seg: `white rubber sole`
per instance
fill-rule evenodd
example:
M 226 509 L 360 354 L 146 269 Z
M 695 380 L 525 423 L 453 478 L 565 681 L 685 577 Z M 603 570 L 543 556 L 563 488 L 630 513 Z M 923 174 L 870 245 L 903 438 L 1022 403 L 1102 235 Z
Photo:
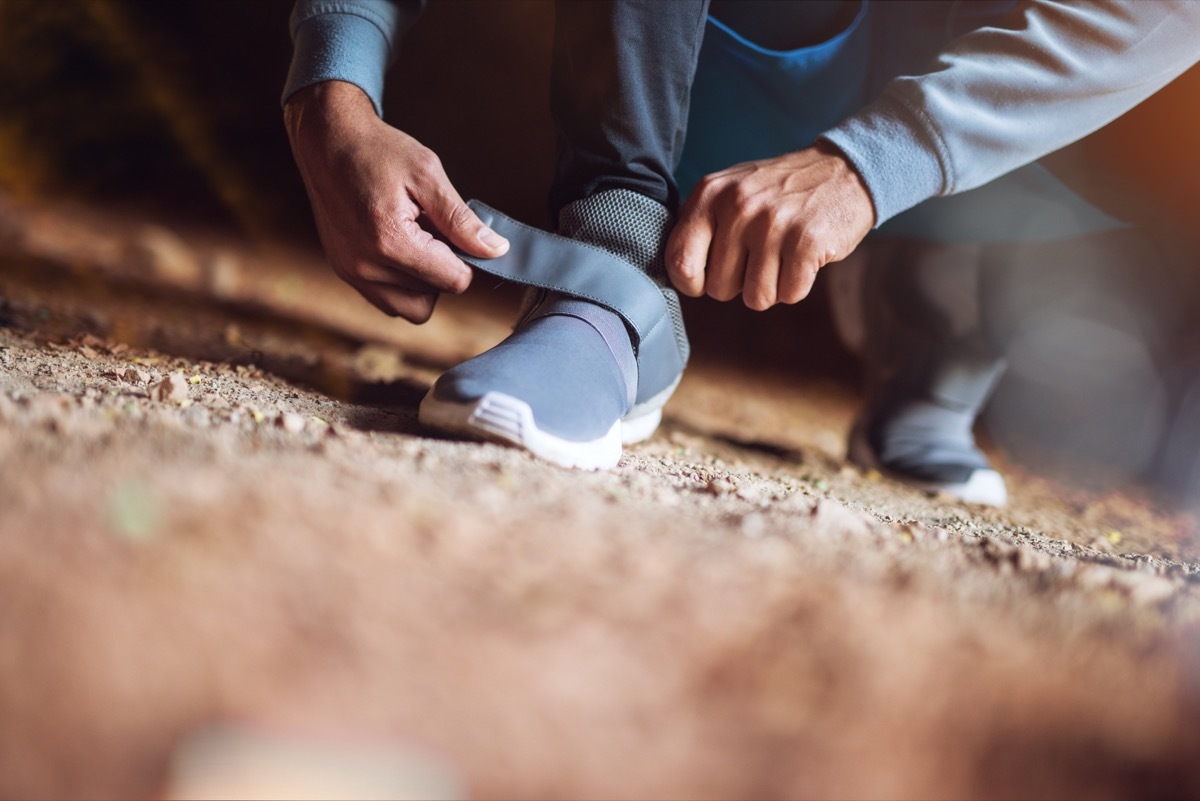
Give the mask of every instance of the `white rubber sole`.
M 945 493 L 968 503 L 1000 507 L 1007 504 L 1007 488 L 1003 476 L 992 468 L 975 469 L 965 482 L 939 482 L 915 480 L 884 468 L 879 462 L 868 442 L 863 428 L 856 424 L 851 432 L 848 450 L 848 460 L 866 469 L 874 469 L 889 478 L 924 491 Z
M 581 442 L 563 439 L 537 428 L 531 407 L 522 400 L 500 392 L 489 392 L 474 402 L 460 403 L 438 400 L 430 390 L 420 404 L 418 418 L 423 425 L 449 433 L 517 446 L 544 460 L 564 467 L 591 470 L 611 469 L 617 465 L 621 457 L 623 444 L 632 444 L 649 438 L 657 430 L 662 418 L 662 406 L 674 390 L 673 384 L 668 390 L 635 408 L 624 418 L 616 422 L 604 436 L 594 440 Z

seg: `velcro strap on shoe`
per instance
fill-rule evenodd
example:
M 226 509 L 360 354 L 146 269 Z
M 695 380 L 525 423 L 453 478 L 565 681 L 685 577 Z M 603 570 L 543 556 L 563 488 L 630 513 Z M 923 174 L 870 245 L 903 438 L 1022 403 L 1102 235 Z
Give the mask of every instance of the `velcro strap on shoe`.
M 629 325 L 637 347 L 668 318 L 667 304 L 658 286 L 644 273 L 629 263 L 600 248 L 525 225 L 474 199 L 467 203 L 484 223 L 509 241 L 510 249 L 501 257 L 480 259 L 456 249 L 459 258 L 483 272 L 521 284 L 545 289 L 588 300 L 613 311 Z

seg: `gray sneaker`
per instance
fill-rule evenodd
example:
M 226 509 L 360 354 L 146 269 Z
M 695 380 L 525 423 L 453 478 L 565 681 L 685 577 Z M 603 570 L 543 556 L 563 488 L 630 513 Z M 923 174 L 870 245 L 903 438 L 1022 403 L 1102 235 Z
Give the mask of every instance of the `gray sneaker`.
M 968 502 L 999 506 L 1007 503 L 1006 483 L 977 446 L 973 433 L 974 422 L 1003 372 L 1006 363 L 985 341 L 980 331 L 977 290 L 978 248 L 923 246 L 908 242 L 894 247 L 886 258 L 869 263 L 862 283 L 862 318 L 865 328 L 861 352 L 865 370 L 866 406 L 849 435 L 848 460 L 922 489 L 947 493 Z
M 875 469 L 890 477 L 928 491 L 943 492 L 970 503 L 1003 506 L 1007 500 L 1006 482 L 976 445 L 972 430 L 980 405 L 968 405 L 947 397 L 913 392 L 912 397 L 866 411 L 854 425 L 849 438 L 848 459 L 861 467 Z M 977 376 L 978 386 L 991 385 L 985 377 Z
M 671 221 L 665 207 L 627 190 L 611 190 L 577 202 L 564 208 L 560 228 L 574 239 L 525 226 L 474 200 L 470 204 L 482 220 L 510 241 L 510 251 L 497 259 L 462 258 L 477 269 L 533 288 L 537 291 L 511 336 L 492 349 L 452 369 L 439 378 L 420 405 L 419 418 L 425 425 L 455 434 L 513 444 L 558 465 L 587 469 L 609 469 L 618 463 L 623 445 L 651 437 L 661 421 L 662 408 L 677 386 L 688 357 L 688 345 L 676 294 L 662 281 L 661 251 Z

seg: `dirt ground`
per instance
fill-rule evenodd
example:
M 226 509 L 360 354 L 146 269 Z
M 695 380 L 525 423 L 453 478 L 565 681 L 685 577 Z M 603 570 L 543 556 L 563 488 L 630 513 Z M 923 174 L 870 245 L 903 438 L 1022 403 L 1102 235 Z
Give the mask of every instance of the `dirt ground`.
M 506 307 L 481 294 L 445 301 L 431 324 L 418 328 L 377 315 L 319 267 L 316 255 L 192 234 L 87 210 L 33 210 L 0 206 L 0 798 L 315 794 L 314 765 L 342 771 L 333 795 L 364 795 L 363 774 L 384 776 L 383 795 L 505 797 L 702 797 L 959 798 L 1200 797 L 1200 550 L 1194 519 L 1135 486 L 1101 493 L 1054 482 L 999 459 L 1011 478 L 1011 505 L 1001 512 L 932 497 L 846 465 L 841 451 L 857 398 L 838 383 L 755 371 L 698 352 L 658 434 L 605 474 L 564 471 L 503 447 L 441 439 L 418 426 L 415 405 L 438 372 L 503 337 Z

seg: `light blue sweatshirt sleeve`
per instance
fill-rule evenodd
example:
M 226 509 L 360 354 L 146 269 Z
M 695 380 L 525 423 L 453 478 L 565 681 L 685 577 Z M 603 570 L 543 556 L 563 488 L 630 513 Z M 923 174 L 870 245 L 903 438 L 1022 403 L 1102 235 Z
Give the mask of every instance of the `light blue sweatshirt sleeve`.
M 340 80 L 355 84 L 370 97 L 378 114 L 382 117 L 382 98 L 385 72 L 395 57 L 399 41 L 423 10 L 425 0 L 298 0 L 291 15 L 290 26 L 294 48 L 292 60 L 282 99 L 283 104 L 299 90 L 316 83 L 331 80 Z
M 877 225 L 926 199 L 973 189 L 1096 131 L 1153 94 L 1200 60 L 1200 3 L 1196 0 L 1027 0 L 1021 3 L 1009 27 L 982 27 L 950 42 L 924 74 L 896 78 L 877 99 L 822 136 L 842 151 L 861 173 L 876 206 Z

